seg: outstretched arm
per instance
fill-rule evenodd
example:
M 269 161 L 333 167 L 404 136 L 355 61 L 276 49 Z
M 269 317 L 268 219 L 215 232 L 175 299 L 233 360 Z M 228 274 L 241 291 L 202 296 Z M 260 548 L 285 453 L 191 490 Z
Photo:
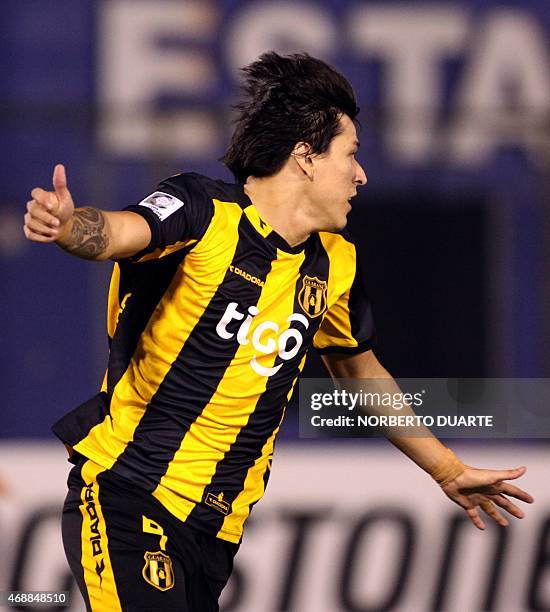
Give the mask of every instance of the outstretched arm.
M 57 164 L 53 174 L 53 191 L 47 191 L 41 188 L 34 188 L 31 193 L 32 198 L 27 204 L 27 212 L 24 218 L 24 233 L 28 240 L 44 243 L 54 242 L 69 253 L 82 258 L 92 260 L 116 259 L 132 256 L 147 247 L 151 239 L 151 231 L 146 221 L 139 215 L 129 211 L 110 212 L 91 207 L 75 208 L 71 194 L 68 188 L 64 165 Z
M 497 470 L 479 469 L 465 465 L 426 428 L 421 436 L 387 435 L 390 441 L 436 480 L 447 497 L 463 508 L 474 525 L 480 529 L 485 529 L 485 524 L 480 516 L 479 507 L 497 523 L 504 526 L 508 525 L 508 521 L 497 508 L 498 506 L 516 518 L 523 518 L 524 512 L 507 498 L 512 497 L 531 504 L 534 498 L 518 487 L 506 482 L 521 477 L 526 471 L 525 467 L 508 470 Z M 322 358 L 334 378 L 386 380 L 390 393 L 399 392 L 399 388 L 391 376 L 379 362 L 372 351 L 350 356 L 338 354 L 326 355 Z M 413 409 L 407 408 L 411 415 Z

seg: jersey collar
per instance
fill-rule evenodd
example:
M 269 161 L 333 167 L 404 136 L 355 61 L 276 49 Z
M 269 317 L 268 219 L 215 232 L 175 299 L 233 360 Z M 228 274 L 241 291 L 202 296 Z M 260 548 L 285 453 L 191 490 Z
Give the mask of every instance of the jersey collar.
M 244 190 L 243 186 L 239 185 L 239 191 L 240 203 L 243 208 L 243 211 L 252 225 L 258 233 L 272 245 L 276 248 L 288 253 L 297 254 L 304 251 L 307 240 L 293 247 L 288 244 L 286 240 L 271 227 L 260 215 L 258 211 Z

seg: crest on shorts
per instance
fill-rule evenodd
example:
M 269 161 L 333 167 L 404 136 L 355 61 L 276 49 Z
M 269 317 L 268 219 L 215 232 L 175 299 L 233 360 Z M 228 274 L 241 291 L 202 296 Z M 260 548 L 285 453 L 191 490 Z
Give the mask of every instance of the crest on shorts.
M 302 309 L 309 317 L 314 318 L 320 315 L 326 310 L 327 304 L 327 282 L 319 279 L 318 277 L 311 277 L 306 275 L 302 281 L 302 287 L 298 296 L 298 301 Z
M 145 562 L 142 572 L 144 579 L 151 585 L 159 590 L 164 591 L 171 589 L 174 585 L 175 580 L 171 558 L 160 550 L 156 552 L 146 552 L 144 556 Z

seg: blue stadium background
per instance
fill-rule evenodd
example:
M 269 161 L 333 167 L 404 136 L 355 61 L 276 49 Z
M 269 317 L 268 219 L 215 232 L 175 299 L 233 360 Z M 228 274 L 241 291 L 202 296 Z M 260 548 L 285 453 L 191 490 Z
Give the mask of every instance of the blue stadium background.
M 549 373 L 549 174 L 550 90 L 548 69 L 550 16 L 546 2 L 445 2 L 434 6 L 416 3 L 328 2 L 281 4 L 232 1 L 203 3 L 171 2 L 152 3 L 8 0 L 2 4 L 0 94 L 2 147 L 0 225 L 3 344 L 1 436 L 49 437 L 49 424 L 62 412 L 89 396 L 100 382 L 105 361 L 104 305 L 110 265 L 81 262 L 51 248 L 24 242 L 20 227 L 26 201 L 33 186 L 49 187 L 54 163 L 65 162 L 76 203 L 117 209 L 140 200 L 165 176 L 184 170 L 200 171 L 228 179 L 228 172 L 217 162 L 230 132 L 230 108 L 238 89 L 238 63 L 268 48 L 317 53 L 343 70 L 352 80 L 362 108 L 361 159 L 370 180 L 355 208 L 350 225 L 359 242 L 378 327 L 380 357 L 396 376 L 541 376 Z M 460 133 L 460 116 L 480 139 L 481 152 L 453 153 L 452 132 Z M 149 132 L 145 140 L 116 144 L 116 133 L 144 111 Z M 206 145 L 195 145 L 182 127 L 197 116 L 205 120 Z M 185 7 L 175 28 L 150 17 Z M 177 60 L 164 82 L 155 80 L 154 61 L 163 62 Z M 432 47 L 427 48 L 424 16 L 433 16 Z M 475 94 L 476 78 L 488 84 L 489 95 Z M 133 30 L 144 27 L 132 62 Z M 410 63 L 401 49 L 406 39 L 416 56 Z M 318 373 L 320 365 L 313 358 L 307 373 Z M 124 94 L 126 78 L 135 93 Z M 427 87 L 432 91 L 412 91 L 411 86 Z
M 0 24 L 0 184 L 0 265 L 2 340 L 0 439 L 0 589 L 67 589 L 73 593 L 72 611 L 84 609 L 63 557 L 59 521 L 66 477 L 65 451 L 49 431 L 53 420 L 97 391 L 106 363 L 105 303 L 111 264 L 77 261 L 56 248 L 26 242 L 20 226 L 31 188 L 50 185 L 54 163 L 64 162 L 76 203 L 118 209 L 142 199 L 165 177 L 187 169 L 229 179 L 229 173 L 217 162 L 231 133 L 231 105 L 238 95 L 238 68 L 269 48 L 289 52 L 305 50 L 336 65 L 352 80 L 361 108 L 360 159 L 370 179 L 350 214 L 350 228 L 356 237 L 377 324 L 379 358 L 398 377 L 550 377 L 550 13 L 547 0 L 459 0 L 434 3 L 357 0 L 262 1 L 223 0 L 3 0 Z M 297 409 L 289 410 L 266 499 L 255 508 L 222 609 L 242 612 L 372 610 L 408 611 L 550 610 L 550 494 L 547 486 L 550 446 L 541 441 L 452 441 L 451 446 L 471 465 L 506 468 L 524 463 L 530 467 L 521 484 L 537 498 L 523 522 L 477 534 L 423 473 L 384 442 L 349 440 L 326 442 L 297 440 Z M 322 374 L 320 360 L 312 354 L 305 375 Z

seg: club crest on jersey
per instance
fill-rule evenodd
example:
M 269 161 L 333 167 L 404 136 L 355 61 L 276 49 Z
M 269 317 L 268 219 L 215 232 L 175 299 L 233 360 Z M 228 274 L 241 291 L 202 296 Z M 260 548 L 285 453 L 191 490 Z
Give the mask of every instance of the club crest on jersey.
M 319 279 L 318 277 L 311 277 L 306 275 L 302 281 L 302 287 L 298 296 L 298 302 L 303 311 L 310 317 L 314 318 L 321 315 L 326 309 L 327 305 L 327 282 Z
M 167 591 L 173 587 L 175 581 L 172 563 L 170 557 L 161 551 L 155 552 L 146 552 L 144 556 L 145 562 L 142 572 L 144 579 L 152 586 L 162 591 Z

